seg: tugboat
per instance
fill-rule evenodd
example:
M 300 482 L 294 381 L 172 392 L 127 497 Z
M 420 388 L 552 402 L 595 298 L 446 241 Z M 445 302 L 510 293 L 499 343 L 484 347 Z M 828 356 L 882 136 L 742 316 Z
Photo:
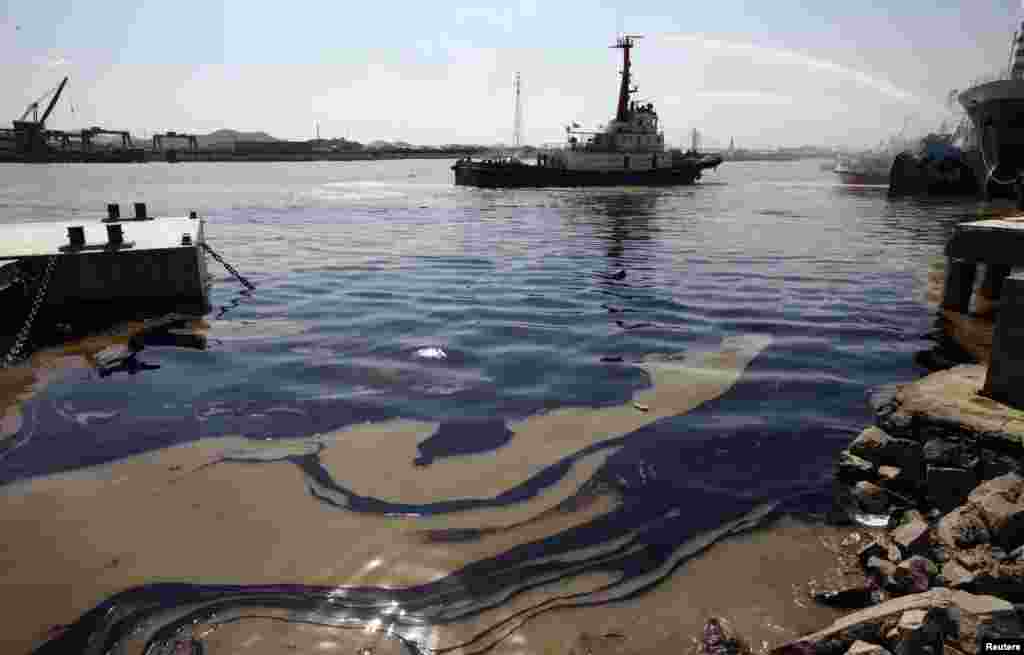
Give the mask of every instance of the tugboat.
M 700 178 L 703 170 L 716 167 L 723 162 L 719 155 L 701 154 L 694 149 L 684 152 L 677 149 L 665 150 L 664 132 L 659 132 L 659 119 L 652 103 L 638 103 L 629 99 L 638 89 L 631 85 L 630 52 L 638 35 L 625 35 L 610 47 L 623 50 L 623 64 L 615 118 L 600 132 L 581 131 L 577 122 L 566 128 L 567 140 L 565 146 L 539 152 L 535 163 L 527 163 L 514 158 L 504 157 L 475 161 L 470 158 L 461 159 L 452 166 L 456 185 L 484 187 L 543 187 L 692 184 Z

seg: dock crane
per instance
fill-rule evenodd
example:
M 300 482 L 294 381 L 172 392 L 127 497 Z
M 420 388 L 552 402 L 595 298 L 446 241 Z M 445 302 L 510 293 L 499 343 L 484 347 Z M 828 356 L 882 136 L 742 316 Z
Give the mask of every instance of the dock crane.
M 44 133 L 45 125 L 69 79 L 66 75 L 60 83 L 37 100 L 29 104 L 22 116 L 13 122 L 17 151 L 38 157 L 45 157 L 47 153 L 47 147 Z M 39 107 L 52 93 L 52 97 L 40 117 L 39 112 Z M 28 120 L 31 113 L 33 120 Z

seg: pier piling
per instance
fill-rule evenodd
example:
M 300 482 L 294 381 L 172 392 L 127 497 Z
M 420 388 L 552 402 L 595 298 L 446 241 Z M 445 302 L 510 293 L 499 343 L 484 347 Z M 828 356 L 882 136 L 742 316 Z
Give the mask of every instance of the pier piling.
M 942 306 L 945 309 L 966 314 L 969 310 L 977 269 L 977 262 L 958 258 L 951 257 L 948 261 Z
M 982 393 L 991 398 L 1020 409 L 1024 409 L 1024 272 L 1005 278 L 1002 291 L 1002 301 L 998 319 L 995 324 L 991 359 Z

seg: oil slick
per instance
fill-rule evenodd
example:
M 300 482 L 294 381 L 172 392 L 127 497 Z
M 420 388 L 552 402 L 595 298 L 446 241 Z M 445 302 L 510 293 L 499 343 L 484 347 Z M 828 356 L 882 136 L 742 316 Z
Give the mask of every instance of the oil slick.
M 512 643 L 522 624 L 556 608 L 600 605 L 636 596 L 663 582 L 676 567 L 717 541 L 761 524 L 776 506 L 681 478 L 670 464 L 702 444 L 656 428 L 660 420 L 689 412 L 725 394 L 770 341 L 764 336 L 727 338 L 718 351 L 646 358 L 640 364 L 654 385 L 613 407 L 558 409 L 509 423 L 486 421 L 469 430 L 428 422 L 399 420 L 360 424 L 310 438 L 256 442 L 230 437 L 209 438 L 85 469 L 22 481 L 0 488 L 9 539 L 0 558 L 8 598 L 19 598 L 3 609 L 6 624 L 24 628 L 0 636 L 6 650 L 27 651 L 32 640 L 44 641 L 52 623 L 72 623 L 36 652 L 79 652 L 88 643 L 103 645 L 98 652 L 184 652 L 193 639 L 209 652 L 258 637 L 271 653 L 275 638 L 300 643 L 313 637 L 348 648 L 477 652 L 499 643 Z M 50 595 L 40 588 L 39 580 L 61 580 L 62 594 Z M 39 539 L 39 516 L 46 516 L 47 539 Z M 429 465 L 416 466 L 416 458 L 430 458 Z

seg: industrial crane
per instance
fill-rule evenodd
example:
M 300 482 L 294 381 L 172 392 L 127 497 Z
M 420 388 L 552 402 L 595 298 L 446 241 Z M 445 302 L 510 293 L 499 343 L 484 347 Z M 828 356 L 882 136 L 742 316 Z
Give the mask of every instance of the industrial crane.
M 20 119 L 13 121 L 16 150 L 31 160 L 45 160 L 49 157 L 45 129 L 45 122 L 52 112 L 69 78 L 65 77 L 54 90 L 49 91 L 38 100 L 30 104 Z M 40 104 L 51 94 L 53 95 L 40 117 L 38 112 Z M 32 114 L 32 120 L 28 120 L 30 114 Z
M 19 124 L 34 123 L 40 128 L 44 127 L 45 122 L 53 110 L 68 80 L 66 75 L 61 82 L 53 89 L 50 90 L 37 100 L 29 104 L 22 116 L 14 123 L 16 130 L 19 126 Z M 41 103 L 47 99 L 52 93 L 52 97 L 41 118 L 39 117 L 38 112 Z M 29 114 L 33 114 L 33 121 L 27 121 Z

